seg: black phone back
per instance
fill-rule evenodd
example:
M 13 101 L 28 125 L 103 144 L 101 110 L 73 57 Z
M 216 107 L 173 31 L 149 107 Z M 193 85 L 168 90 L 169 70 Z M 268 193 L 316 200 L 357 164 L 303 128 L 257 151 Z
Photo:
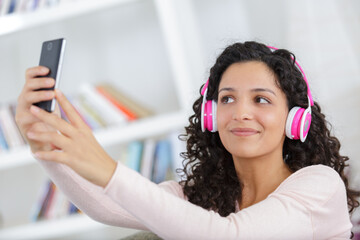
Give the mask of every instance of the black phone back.
M 57 87 L 60 76 L 62 61 L 64 51 L 65 43 L 65 39 L 61 38 L 62 39 L 57 39 L 49 41 L 43 42 L 40 59 L 39 65 L 47 67 L 50 71 L 47 75 L 42 77 L 49 77 L 55 79 L 55 86 L 51 88 L 41 89 L 38 90 L 52 90 Z M 52 100 L 35 103 L 35 105 L 49 112 L 53 112 L 55 105 L 55 99 Z

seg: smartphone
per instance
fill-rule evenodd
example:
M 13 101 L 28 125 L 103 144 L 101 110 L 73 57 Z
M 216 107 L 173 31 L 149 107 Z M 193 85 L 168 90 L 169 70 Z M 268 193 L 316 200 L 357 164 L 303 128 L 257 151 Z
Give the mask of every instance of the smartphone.
M 43 42 L 41 52 L 39 65 L 49 68 L 49 73 L 45 76 L 40 77 L 49 77 L 55 79 L 55 84 L 53 88 L 49 88 L 37 89 L 40 90 L 52 90 L 57 89 L 59 85 L 64 55 L 66 43 L 66 39 L 62 38 L 59 39 L 51 40 Z M 49 112 L 54 112 L 56 103 L 55 98 L 51 100 L 40 102 L 33 104 Z

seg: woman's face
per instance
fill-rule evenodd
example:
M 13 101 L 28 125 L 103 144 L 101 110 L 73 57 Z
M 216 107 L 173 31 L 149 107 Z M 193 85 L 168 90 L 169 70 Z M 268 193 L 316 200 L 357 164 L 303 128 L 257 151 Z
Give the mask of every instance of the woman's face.
M 263 62 L 251 61 L 250 62 L 236 63 L 229 66 L 222 76 L 219 86 L 218 104 L 217 113 L 217 120 L 219 135 L 224 146 L 234 157 L 247 158 L 254 158 L 264 156 L 273 152 L 278 151 L 282 152 L 283 143 L 285 138 L 285 126 L 288 110 L 286 96 L 276 84 L 275 75 Z

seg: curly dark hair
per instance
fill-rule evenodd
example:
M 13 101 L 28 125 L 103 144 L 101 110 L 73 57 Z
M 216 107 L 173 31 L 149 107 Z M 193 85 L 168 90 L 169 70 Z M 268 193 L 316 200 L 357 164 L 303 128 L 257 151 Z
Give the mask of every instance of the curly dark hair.
M 187 133 L 179 137 L 187 142 L 187 151 L 181 154 L 184 159 L 184 167 L 181 171 L 185 177 L 180 183 L 183 187 L 183 190 L 189 201 L 206 209 L 216 211 L 222 216 L 226 216 L 235 211 L 237 200 L 242 199 L 242 186 L 237 176 L 231 154 L 226 150 L 221 141 L 218 132 L 212 133 L 208 131 L 202 133 L 200 119 L 203 96 L 200 96 L 193 105 L 194 114 L 189 119 L 190 124 L 185 129 Z M 302 74 L 295 64 L 295 55 L 284 49 L 272 50 L 263 44 L 251 41 L 243 43 L 236 43 L 227 47 L 219 56 L 210 71 L 207 99 L 217 101 L 219 83 L 225 70 L 233 63 L 252 61 L 264 62 L 275 74 L 277 84 L 286 95 L 289 111 L 293 106 L 308 107 L 307 86 Z M 338 139 L 330 134 L 331 125 L 327 121 L 318 103 L 314 102 L 312 109 L 312 123 L 306 141 L 302 142 L 286 138 L 283 147 L 283 156 L 286 163 L 292 172 L 311 165 L 321 164 L 332 167 L 338 172 L 346 187 L 348 207 L 350 214 L 359 204 L 356 198 L 360 196 L 360 192 L 350 189 L 347 177 L 344 172 L 349 157 L 340 155 L 339 150 L 341 145 Z

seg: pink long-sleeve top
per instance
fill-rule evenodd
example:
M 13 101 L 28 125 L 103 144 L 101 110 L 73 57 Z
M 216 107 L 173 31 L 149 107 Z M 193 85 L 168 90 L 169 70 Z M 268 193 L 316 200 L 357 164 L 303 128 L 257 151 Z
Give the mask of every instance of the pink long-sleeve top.
M 168 181 L 158 185 L 143 177 L 138 173 L 119 163 L 111 179 L 105 189 L 91 183 L 81 177 L 68 167 L 64 165 L 40 160 L 54 182 L 68 197 L 72 202 L 86 214 L 95 220 L 110 225 L 148 230 L 165 239 L 298 239 L 349 239 L 352 226 L 349 218 L 345 186 L 342 180 L 336 171 L 329 167 L 321 165 L 310 166 L 299 170 L 291 175 L 281 183 L 275 191 L 270 194 L 263 201 L 224 217 L 220 216 L 217 212 L 206 210 L 189 202 L 184 194 L 180 185 L 174 181 Z

